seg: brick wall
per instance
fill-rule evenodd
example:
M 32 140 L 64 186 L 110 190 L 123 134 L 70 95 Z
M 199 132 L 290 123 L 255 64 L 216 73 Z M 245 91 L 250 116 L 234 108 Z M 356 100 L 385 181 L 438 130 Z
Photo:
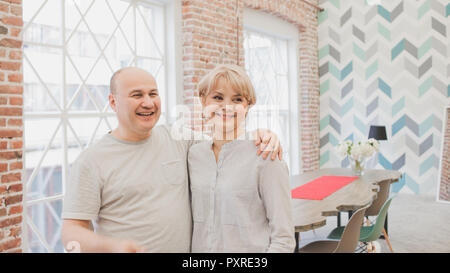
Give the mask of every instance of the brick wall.
M 22 238 L 21 240 L 22 226 L 22 171 L 23 167 L 22 154 L 23 126 L 22 122 L 23 100 L 22 65 L 22 42 L 20 36 L 23 24 L 22 19 L 22 11 L 21 0 L 0 0 L 0 252 L 21 252 Z
M 447 108 L 446 115 L 447 115 L 446 120 L 446 125 L 443 132 L 444 136 L 443 148 L 442 161 L 442 165 L 440 185 L 439 198 L 440 200 L 449 201 L 450 203 L 450 108 Z
M 243 11 L 245 7 L 251 8 L 269 13 L 297 26 L 299 30 L 299 107 L 302 157 L 301 164 L 304 171 L 319 169 L 319 96 L 317 10 L 313 7 L 297 0 L 228 0 L 224 1 L 218 0 L 209 1 L 195 0 L 183 0 L 182 7 L 183 58 L 185 103 L 194 109 L 197 84 L 203 75 L 217 64 L 230 63 L 244 66 L 243 29 Z M 308 2 L 317 4 L 317 0 L 311 0 Z

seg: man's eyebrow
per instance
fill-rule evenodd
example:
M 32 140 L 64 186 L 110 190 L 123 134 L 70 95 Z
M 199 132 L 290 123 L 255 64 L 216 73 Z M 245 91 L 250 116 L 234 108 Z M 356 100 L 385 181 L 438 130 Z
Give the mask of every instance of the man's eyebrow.
M 145 92 L 141 89 L 134 89 L 129 93 L 140 92 Z M 158 90 L 156 87 L 155 89 L 151 89 L 150 92 L 156 92 L 154 91 L 158 92 Z

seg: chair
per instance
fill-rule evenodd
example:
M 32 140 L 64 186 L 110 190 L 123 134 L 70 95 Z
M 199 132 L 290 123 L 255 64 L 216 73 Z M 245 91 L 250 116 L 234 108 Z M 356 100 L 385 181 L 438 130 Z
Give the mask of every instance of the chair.
M 370 242 L 376 241 L 384 230 L 383 226 L 385 222 L 387 212 L 393 198 L 392 196 L 384 203 L 377 217 L 374 225 L 361 227 L 359 241 L 363 242 L 366 246 L 369 241 Z M 337 227 L 328 235 L 327 239 L 337 240 L 343 236 L 345 232 L 345 227 Z M 392 253 L 393 251 L 386 233 L 384 233 L 387 242 Z
M 366 214 L 365 215 L 367 220 L 369 220 L 368 216 L 377 216 L 379 213 L 381 208 L 386 201 L 389 196 L 391 182 L 389 181 L 384 181 L 380 183 L 379 184 L 379 191 L 377 195 L 377 198 L 373 201 L 371 206 L 366 210 Z M 388 215 L 386 218 L 383 232 L 387 234 Z M 340 222 L 340 212 L 338 215 L 338 227 L 340 227 L 341 226 Z M 352 212 L 350 210 L 349 213 L 349 218 Z
M 390 188 L 391 183 L 389 181 L 386 181 L 379 183 L 379 191 L 377 195 L 377 199 L 374 200 L 372 204 L 366 211 L 367 226 L 368 225 L 372 224 L 371 223 L 369 219 L 369 216 L 377 216 L 379 213 L 384 203 L 385 203 L 389 196 Z M 384 222 L 383 234 L 381 238 L 386 240 L 391 251 L 392 253 L 393 251 L 389 241 L 388 234 L 388 214 L 387 212 L 385 223 Z
M 342 235 L 339 240 L 323 240 L 315 241 L 306 245 L 299 249 L 298 253 L 351 253 L 355 252 L 360 236 L 361 226 L 364 220 L 365 211 L 369 207 L 367 206 L 360 209 L 355 212 L 350 219 L 347 225 L 343 230 Z

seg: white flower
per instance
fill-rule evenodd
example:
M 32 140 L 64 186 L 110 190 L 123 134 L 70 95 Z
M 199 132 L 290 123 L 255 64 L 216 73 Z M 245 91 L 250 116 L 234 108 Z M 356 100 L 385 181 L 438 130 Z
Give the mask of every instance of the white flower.
M 368 157 L 372 156 L 375 151 L 375 148 L 369 143 L 367 142 L 361 145 L 361 153 L 363 157 Z
M 367 143 L 369 143 L 375 150 L 377 153 L 379 150 L 379 143 L 376 139 L 372 138 L 368 139 Z
M 364 157 L 361 144 L 359 143 L 353 145 L 351 150 L 350 155 L 353 160 L 361 161 L 363 158 Z
M 341 142 L 336 148 L 338 154 L 342 157 L 349 156 L 351 159 L 361 161 L 365 158 L 372 156 L 376 152 L 378 152 L 379 144 L 377 140 L 372 138 L 363 143 L 360 142 L 354 143 L 348 140 Z
M 343 157 L 347 156 L 348 150 L 348 146 L 346 142 L 342 142 L 344 143 L 340 143 L 337 147 L 337 151 L 339 155 Z

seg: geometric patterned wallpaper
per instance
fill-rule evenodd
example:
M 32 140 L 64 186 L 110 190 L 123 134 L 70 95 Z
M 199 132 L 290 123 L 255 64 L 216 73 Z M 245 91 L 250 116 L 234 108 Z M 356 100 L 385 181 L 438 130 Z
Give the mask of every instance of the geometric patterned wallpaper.
M 392 191 L 427 195 L 436 195 L 441 147 L 443 115 L 444 107 L 450 103 L 450 0 L 320 0 L 319 3 L 325 10 L 319 14 L 320 126 L 320 167 L 348 167 L 349 161 L 338 156 L 335 147 L 340 141 L 348 139 L 356 141 L 367 139 L 370 125 L 385 125 L 388 133 L 388 141 L 381 142 L 380 152 L 370 160 L 369 167 L 399 170 L 403 175 L 402 180 L 392 185 Z

